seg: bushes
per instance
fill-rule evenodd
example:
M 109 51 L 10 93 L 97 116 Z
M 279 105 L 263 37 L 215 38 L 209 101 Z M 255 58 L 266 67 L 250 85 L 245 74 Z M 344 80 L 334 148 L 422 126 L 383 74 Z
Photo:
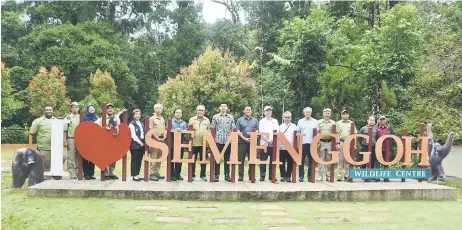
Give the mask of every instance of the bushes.
M 1 143 L 4 144 L 23 144 L 28 143 L 28 128 L 22 127 L 16 124 L 13 125 L 5 128 L 1 128 Z

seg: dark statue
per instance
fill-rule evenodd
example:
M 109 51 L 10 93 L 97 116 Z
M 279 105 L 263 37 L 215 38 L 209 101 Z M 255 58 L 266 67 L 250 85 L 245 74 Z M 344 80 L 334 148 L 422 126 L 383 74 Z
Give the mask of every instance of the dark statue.
M 429 122 L 427 125 L 427 136 L 430 137 L 429 146 L 429 153 L 430 172 L 431 176 L 428 180 L 429 183 L 437 177 L 440 181 L 444 181 L 445 176 L 444 171 L 442 164 L 443 159 L 447 156 L 452 149 L 452 145 L 454 140 L 455 134 L 454 132 L 450 132 L 444 145 L 442 147 L 440 143 L 435 143 L 434 140 L 431 129 L 432 126 Z
M 38 151 L 32 148 L 21 148 L 15 152 L 13 157 L 12 164 L 12 178 L 13 176 L 12 188 L 21 188 L 25 182 L 25 178 L 29 178 L 28 182 L 28 186 L 32 186 L 36 184 L 40 183 L 44 181 L 44 170 L 43 161 L 41 156 Z

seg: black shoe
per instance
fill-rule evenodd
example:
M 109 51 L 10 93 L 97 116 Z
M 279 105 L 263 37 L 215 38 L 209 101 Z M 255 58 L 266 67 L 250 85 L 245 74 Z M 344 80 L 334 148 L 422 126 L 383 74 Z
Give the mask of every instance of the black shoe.
M 225 176 L 225 181 L 230 182 L 231 182 L 231 179 L 229 175 L 227 173 Z
M 149 179 L 149 180 L 154 181 L 158 181 L 159 179 L 153 174 L 152 174 Z
M 304 180 L 304 178 L 300 177 L 299 180 L 299 182 L 303 182 Z
M 243 177 L 239 177 L 238 180 L 239 181 L 243 181 Z
M 292 182 L 291 179 L 292 178 L 286 178 L 286 182 Z
M 165 176 L 161 176 L 158 172 L 153 174 L 160 180 L 161 179 L 165 179 Z
M 178 175 L 176 176 L 177 180 L 184 180 L 184 178 L 180 175 Z
M 93 176 L 89 177 L 93 180 L 96 180 L 96 177 Z
M 112 176 L 105 176 L 105 180 L 111 180 L 112 178 Z
M 171 181 L 177 181 L 177 177 L 174 175 L 171 176 Z
M 62 176 L 53 176 L 51 177 L 55 180 L 61 180 L 62 178 Z
M 91 180 L 91 177 L 87 176 L 84 176 L 84 179 L 87 180 Z
M 120 178 L 115 175 L 112 175 L 112 179 L 114 180 L 118 180 Z
M 132 177 L 133 181 L 140 181 L 142 180 L 138 177 L 133 177 L 133 179 Z
M 265 177 L 260 177 L 260 181 L 265 181 Z
M 214 178 L 214 182 L 219 182 L 219 176 L 215 176 Z

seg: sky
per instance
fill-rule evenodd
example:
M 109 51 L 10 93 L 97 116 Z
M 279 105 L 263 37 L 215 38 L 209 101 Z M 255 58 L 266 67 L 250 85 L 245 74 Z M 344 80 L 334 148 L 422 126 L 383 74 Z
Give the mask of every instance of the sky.
M 231 16 L 229 12 L 227 12 L 226 8 L 224 5 L 213 2 L 210 0 L 195 0 L 196 3 L 203 3 L 203 8 L 202 13 L 204 21 L 211 24 L 215 22 L 216 20 L 224 18 L 231 19 Z

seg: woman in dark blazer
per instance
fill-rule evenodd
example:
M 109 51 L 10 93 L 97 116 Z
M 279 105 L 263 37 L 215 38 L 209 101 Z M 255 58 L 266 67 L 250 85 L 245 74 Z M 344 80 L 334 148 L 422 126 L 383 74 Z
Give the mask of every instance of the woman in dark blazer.
M 131 135 L 132 139 L 130 148 L 131 158 L 131 175 L 134 181 L 142 181 L 139 177 L 140 170 L 143 157 L 145 150 L 144 143 L 145 145 L 145 138 L 146 130 L 144 124 L 140 120 L 141 116 L 141 112 L 138 108 L 133 111 L 133 117 L 134 119 L 130 122 L 129 127 L 131 131 Z

